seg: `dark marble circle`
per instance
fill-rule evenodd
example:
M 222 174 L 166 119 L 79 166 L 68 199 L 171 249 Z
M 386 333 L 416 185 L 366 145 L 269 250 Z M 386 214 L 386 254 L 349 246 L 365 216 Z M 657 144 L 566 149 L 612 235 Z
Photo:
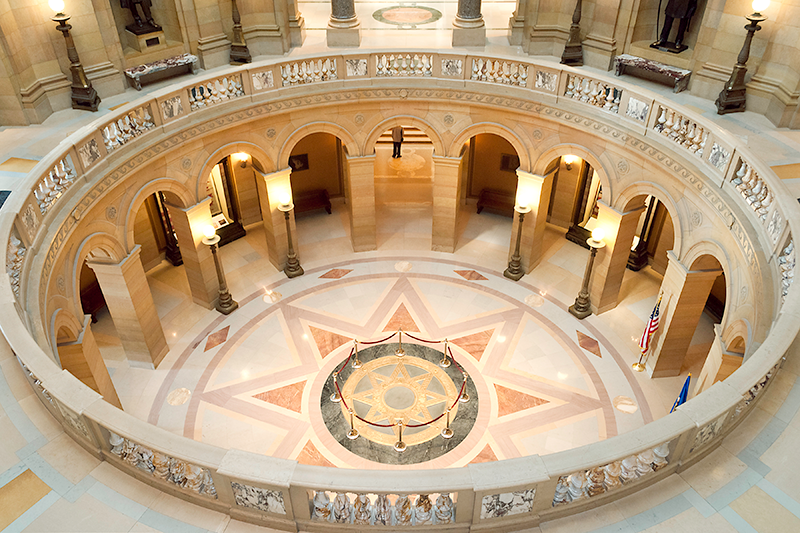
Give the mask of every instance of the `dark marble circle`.
M 350 428 L 349 421 L 344 415 L 340 403 L 329 400 L 335 390 L 332 371 L 322 391 L 320 402 L 322 416 L 326 426 L 337 442 L 353 453 L 365 459 L 379 463 L 404 465 L 422 463 L 439 457 L 451 451 L 462 442 L 473 428 L 479 409 L 479 400 L 477 390 L 471 377 L 467 378 L 466 391 L 469 396 L 469 402 L 459 404 L 457 413 L 450 425 L 454 435 L 451 439 L 443 439 L 441 435 L 420 444 L 410 445 L 402 452 L 398 452 L 392 447 L 373 442 L 362 436 L 354 440 L 348 439 L 346 435 Z M 423 345 L 404 343 L 405 357 L 417 357 L 438 365 L 442 357 L 442 351 Z M 359 359 L 364 363 L 387 356 L 393 357 L 398 343 L 378 345 L 359 350 Z M 456 365 L 452 364 L 447 368 L 440 369 L 454 382 L 457 391 L 461 389 L 462 376 Z M 341 388 L 354 370 L 349 362 L 340 373 L 338 379 Z

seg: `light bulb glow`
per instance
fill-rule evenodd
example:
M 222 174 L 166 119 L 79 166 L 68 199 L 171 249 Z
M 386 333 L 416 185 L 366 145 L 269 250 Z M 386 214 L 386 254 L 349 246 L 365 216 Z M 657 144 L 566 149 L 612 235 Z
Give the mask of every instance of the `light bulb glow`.
M 65 4 L 63 0 L 49 0 L 48 4 L 50 8 L 58 14 L 62 13 L 65 8 Z
M 764 10 L 768 8 L 770 4 L 770 0 L 753 0 L 752 7 L 755 13 L 760 13 Z
M 592 239 L 596 242 L 601 242 L 606 234 L 602 228 L 596 228 L 592 231 L 591 235 Z
M 291 196 L 288 192 L 284 192 L 279 194 L 278 199 L 279 203 L 283 206 L 289 206 L 291 203 Z
M 204 235 L 208 240 L 213 239 L 216 234 L 216 230 L 211 224 L 204 226 L 202 230 Z
M 524 192 L 520 192 L 517 196 L 517 205 L 522 208 L 527 208 L 530 204 L 530 198 L 528 194 Z
M 571 165 L 579 160 L 579 157 L 574 155 L 565 155 L 564 157 L 563 155 L 563 160 L 566 165 Z
M 239 162 L 247 161 L 249 158 L 249 154 L 242 152 L 238 152 L 240 153 L 235 153 L 231 156 L 234 161 Z

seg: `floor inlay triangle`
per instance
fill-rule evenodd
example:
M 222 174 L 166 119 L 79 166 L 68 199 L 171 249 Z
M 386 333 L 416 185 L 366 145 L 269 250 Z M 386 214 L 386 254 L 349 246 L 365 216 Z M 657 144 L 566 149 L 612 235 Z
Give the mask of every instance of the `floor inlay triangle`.
M 343 277 L 353 271 L 352 269 L 340 269 L 336 268 L 338 269 L 333 269 L 320 276 L 320 278 L 333 279 L 339 279 Z
M 344 344 L 352 342 L 352 339 L 332 332 L 311 326 L 308 327 L 316 343 L 321 357 L 324 358 L 332 352 Z
M 487 444 L 483 449 L 475 458 L 471 460 L 469 464 L 473 464 L 496 461 L 499 460 L 489 444 Z
M 389 321 L 383 331 L 396 331 L 400 329 L 404 331 L 418 332 L 420 331 L 404 304 L 401 303 L 390 320 Z
M 475 270 L 454 270 L 454 272 L 458 274 L 467 280 L 474 281 L 478 281 L 489 280 Z
M 295 460 L 302 464 L 331 467 L 335 467 L 335 465 L 323 457 L 322 455 L 309 439 Z
M 579 344 L 582 348 L 599 357 L 602 358 L 600 347 L 598 341 L 590 336 L 586 335 L 579 331 L 576 331 L 578 339 Z
M 254 395 L 254 398 L 261 400 L 301 414 L 302 396 L 306 381 L 303 381 L 264 392 Z
M 456 338 L 450 341 L 463 349 L 479 361 L 481 358 L 492 336 L 494 329 L 492 329 Z
M 497 394 L 498 402 L 498 417 L 500 417 L 549 403 L 549 401 L 512 389 L 494 383 Z
M 226 326 L 226 327 L 213 333 L 208 336 L 204 352 L 209 350 L 225 342 L 227 338 L 229 332 L 230 326 Z

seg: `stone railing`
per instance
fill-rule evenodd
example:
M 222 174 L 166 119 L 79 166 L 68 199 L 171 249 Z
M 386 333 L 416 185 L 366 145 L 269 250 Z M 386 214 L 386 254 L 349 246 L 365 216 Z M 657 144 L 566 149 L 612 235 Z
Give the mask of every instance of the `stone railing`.
M 28 182 L 6 201 L 0 220 L 0 239 L 7 243 L 7 276 L 0 281 L 0 302 L 8 311 L 0 316 L 0 327 L 18 358 L 36 395 L 75 440 L 90 452 L 159 489 L 237 518 L 282 529 L 335 530 L 342 523 L 358 524 L 359 529 L 378 529 L 396 525 L 431 525 L 465 532 L 472 528 L 509 530 L 585 510 L 649 485 L 698 460 L 714 449 L 754 406 L 778 371 L 780 362 L 799 330 L 800 298 L 792 298 L 795 260 L 792 232 L 800 230 L 800 209 L 777 177 L 740 142 L 702 117 L 638 88 L 601 75 L 590 77 L 562 65 L 453 54 L 423 53 L 358 53 L 256 63 L 179 82 L 105 115 L 60 143 L 29 173 Z M 576 116 L 598 107 L 594 117 L 627 130 L 635 142 L 661 146 L 672 157 L 700 170 L 695 186 L 708 196 L 735 232 L 759 243 L 767 260 L 762 266 L 775 281 L 776 307 L 765 304 L 758 310 L 773 318 L 771 333 L 737 372 L 663 418 L 630 432 L 581 448 L 543 456 L 532 456 L 443 470 L 382 471 L 379 477 L 368 471 L 317 467 L 235 450 L 224 450 L 175 435 L 116 409 L 66 371 L 60 369 L 29 332 L 26 302 L 39 297 L 45 283 L 26 286 L 33 265 L 45 272 L 55 258 L 41 255 L 44 243 L 67 237 L 54 221 L 77 220 L 94 198 L 77 196 L 85 189 L 72 183 L 98 183 L 111 165 L 123 165 L 169 126 L 172 131 L 192 122 L 194 113 L 204 112 L 203 121 L 225 116 L 230 105 L 257 107 L 265 100 L 324 92 L 329 80 L 337 88 L 369 83 L 408 89 L 428 78 L 436 79 L 440 86 L 483 95 L 499 84 L 498 90 L 535 103 L 545 101 Z M 737 216 L 748 217 L 748 225 L 737 221 Z M 713 189 L 725 191 L 724 200 Z

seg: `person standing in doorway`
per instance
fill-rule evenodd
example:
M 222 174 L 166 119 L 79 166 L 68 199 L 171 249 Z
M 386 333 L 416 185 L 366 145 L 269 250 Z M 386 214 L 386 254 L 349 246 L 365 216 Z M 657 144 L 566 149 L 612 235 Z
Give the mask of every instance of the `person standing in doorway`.
M 403 130 L 402 126 L 397 126 L 392 129 L 393 153 L 392 158 L 401 158 L 401 146 L 403 139 Z

